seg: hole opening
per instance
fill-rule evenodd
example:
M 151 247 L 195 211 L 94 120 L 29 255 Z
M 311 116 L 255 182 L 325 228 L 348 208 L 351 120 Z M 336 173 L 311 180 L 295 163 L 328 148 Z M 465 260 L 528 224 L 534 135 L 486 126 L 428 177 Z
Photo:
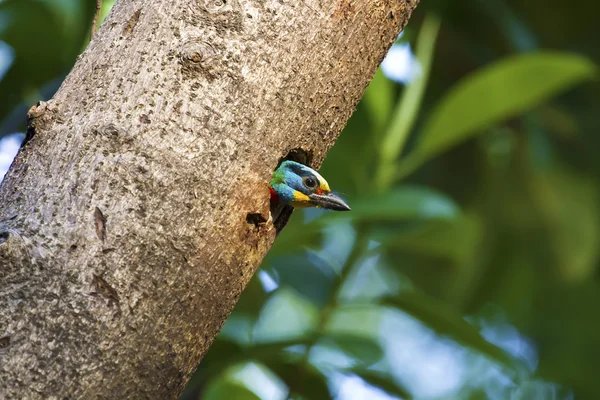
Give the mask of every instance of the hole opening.
M 294 161 L 308 166 L 312 168 L 311 166 L 313 159 L 313 152 L 310 150 L 305 150 L 301 148 L 295 148 L 288 151 L 286 155 L 280 159 L 275 169 L 279 168 L 282 162 L 289 160 L 290 161 Z

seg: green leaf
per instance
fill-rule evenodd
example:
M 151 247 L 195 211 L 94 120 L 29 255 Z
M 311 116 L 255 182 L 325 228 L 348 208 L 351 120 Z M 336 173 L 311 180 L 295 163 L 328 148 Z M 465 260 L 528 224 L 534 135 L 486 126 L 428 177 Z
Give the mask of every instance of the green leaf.
M 381 220 L 386 221 L 424 219 L 450 219 L 456 217 L 460 212 L 458 206 L 447 196 L 425 187 L 413 186 L 402 186 L 381 195 L 373 195 L 352 201 L 352 211 L 350 217 L 354 220 L 374 221 Z M 348 217 L 344 214 L 339 214 L 330 213 L 319 219 L 322 224 L 334 219 Z
M 295 338 L 301 338 L 313 332 L 316 327 L 319 314 L 319 311 L 316 306 L 293 290 L 288 288 L 282 288 L 275 291 L 273 295 L 268 299 L 263 308 L 254 329 L 254 339 L 256 343 L 273 342 L 292 340 Z
M 548 231 L 552 253 L 561 274 L 567 282 L 583 282 L 592 278 L 597 272 L 600 237 L 598 203 L 600 198 L 596 178 L 578 173 L 564 166 L 556 165 L 548 170 L 536 175 L 532 181 L 536 188 L 534 200 L 545 221 Z
M 295 338 L 285 341 L 262 343 L 241 346 L 233 342 L 221 339 L 221 336 L 218 336 L 199 366 L 198 371 L 191 380 L 204 381 L 222 372 L 233 365 L 253 360 L 263 363 L 274 362 L 291 362 L 304 356 L 296 352 L 286 350 L 293 346 L 308 345 L 314 341 L 314 337 L 310 336 Z
M 369 117 L 367 108 L 361 102 L 328 155 L 319 171 L 324 176 L 335 191 L 349 195 L 354 195 L 362 192 L 364 187 L 370 180 L 367 169 L 363 166 L 372 164 L 376 154 L 376 129 Z M 341 164 L 345 167 L 340 168 Z
M 269 296 L 269 294 L 265 292 L 263 285 L 257 273 L 253 276 L 242 294 L 240 299 L 234 308 L 233 315 L 241 314 L 245 317 L 250 317 L 253 319 L 257 318 L 266 300 Z
M 89 36 L 89 25 L 92 18 L 95 2 L 87 0 L 37 1 L 33 0 L 0 1 L 0 41 L 4 42 L 3 51 L 7 49 L 6 45 L 10 46 L 10 54 L 15 58 L 9 57 L 3 61 L 8 61 L 6 74 L 0 78 L 0 120 L 4 131 L 0 132 L 0 136 L 23 128 L 21 121 L 25 122 L 24 114 L 33 103 L 52 94 L 74 63 L 77 55 L 81 53 L 82 46 Z M 7 116 L 10 121 L 6 121 Z
M 98 27 L 99 27 L 106 17 L 114 5 L 116 1 L 117 0 L 103 0 L 101 10 L 98 22 Z
M 353 357 L 358 362 L 362 364 L 369 365 L 373 364 L 380 360 L 385 353 L 376 338 L 360 335 L 354 335 L 346 333 L 326 333 L 319 342 L 319 344 L 332 346 L 342 351 L 349 356 Z
M 428 14 L 424 20 L 419 33 L 416 48 L 416 57 L 421 68 L 420 74 L 414 78 L 412 82 L 406 87 L 398 104 L 389 128 L 381 142 L 380 151 L 382 161 L 386 164 L 393 162 L 400 154 L 413 127 L 418 115 L 429 77 L 434 54 L 436 40 L 440 25 L 440 21 L 439 17 L 433 14 Z
M 408 390 L 397 383 L 393 377 L 387 374 L 378 371 L 370 370 L 353 369 L 351 371 L 370 385 L 378 388 L 390 395 L 404 399 L 412 399 L 412 396 Z
M 270 258 L 266 261 L 271 261 L 272 257 L 280 255 L 288 255 L 291 253 L 308 248 L 318 248 L 322 241 L 323 236 L 322 231 L 322 226 L 317 224 L 307 224 L 302 221 L 302 215 L 293 214 L 289 222 L 279 234 L 273 246 L 268 254 Z
M 253 359 L 264 363 L 270 360 L 276 360 L 290 362 L 304 356 L 304 353 L 293 351 L 287 351 L 294 346 L 304 346 L 312 344 L 314 341 L 314 336 L 308 335 L 298 338 L 294 338 L 286 341 L 262 343 L 256 344 L 243 348 L 244 359 Z
M 379 67 L 363 96 L 362 102 L 368 111 L 369 118 L 372 122 L 374 126 L 373 131 L 376 133 L 381 132 L 385 127 L 392 113 L 392 109 L 394 104 L 394 88 L 395 84 L 385 76 Z
M 501 122 L 519 115 L 540 105 L 562 92 L 593 78 L 597 75 L 597 66 L 585 57 L 563 52 L 541 51 L 511 57 L 497 62 L 468 76 L 452 88 L 448 94 L 439 102 L 422 129 L 416 148 L 400 165 L 400 174 L 407 174 L 429 159 Z
M 327 378 L 318 370 L 309 363 L 271 362 L 267 362 L 266 365 L 278 376 L 283 380 L 290 390 L 290 394 L 299 395 L 307 399 L 324 400 L 332 398 L 327 385 Z
M 291 287 L 299 293 L 310 296 L 310 301 L 318 306 L 323 307 L 327 302 L 331 290 L 333 286 L 336 275 L 330 266 L 323 266 L 324 262 L 318 253 L 308 251 L 303 254 L 290 254 L 286 256 L 278 257 L 274 258 L 267 269 L 277 280 L 280 286 L 285 287 Z
M 448 336 L 457 342 L 467 346 L 510 368 L 514 367 L 512 358 L 503 350 L 484 339 L 476 328 L 463 319 L 463 317 L 457 311 L 422 294 L 412 291 L 404 291 L 396 296 L 383 298 L 381 304 L 396 308 L 412 316 L 441 335 Z
M 367 304 L 340 304 L 332 311 L 325 327 L 325 331 L 334 335 L 342 335 L 366 337 L 371 337 L 375 338 L 379 336 L 382 319 L 385 315 L 385 309 L 371 302 Z M 346 302 L 344 298 L 340 303 Z
M 243 349 L 240 345 L 231 341 L 222 339 L 220 336 L 215 339 L 199 366 L 191 381 L 205 381 L 210 377 L 216 375 L 229 366 L 244 359 L 242 355 Z
M 401 233 L 383 231 L 380 241 L 393 254 L 397 255 L 398 251 L 423 254 L 429 257 L 443 257 L 460 264 L 471 258 L 481 242 L 482 232 L 482 223 L 475 215 L 463 215 L 451 220 L 435 220 L 426 222 L 413 227 L 413 229 Z M 397 256 L 390 259 L 398 259 Z
M 204 400 L 221 400 L 225 399 L 248 400 L 261 400 L 260 397 L 241 384 L 224 379 L 220 379 L 208 386 L 201 398 Z

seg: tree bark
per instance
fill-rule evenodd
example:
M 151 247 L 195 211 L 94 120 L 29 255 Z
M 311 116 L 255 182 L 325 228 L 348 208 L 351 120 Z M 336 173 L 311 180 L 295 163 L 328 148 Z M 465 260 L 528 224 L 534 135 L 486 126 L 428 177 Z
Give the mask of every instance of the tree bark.
M 176 398 L 209 346 L 276 236 L 269 208 L 268 180 L 279 159 L 295 148 L 318 167 L 354 109 L 379 63 L 419 0 L 119 0 L 53 99 L 30 109 L 27 139 L 0 188 L 0 398 Z

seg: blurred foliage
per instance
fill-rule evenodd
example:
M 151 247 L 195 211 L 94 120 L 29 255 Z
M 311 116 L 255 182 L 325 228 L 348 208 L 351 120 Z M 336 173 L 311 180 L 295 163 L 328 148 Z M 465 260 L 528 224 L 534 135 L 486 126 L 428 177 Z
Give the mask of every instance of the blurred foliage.
M 83 51 L 89 40 L 92 20 L 96 6 L 96 0 L 2 0 L 0 4 L 0 94 L 0 138 L 10 133 L 24 131 L 27 110 L 37 101 L 50 98 L 58 88 L 75 62 L 77 56 Z M 115 0 L 103 0 L 103 17 L 113 4 Z
M 377 399 L 400 398 L 463 399 L 598 399 L 600 391 L 594 379 L 600 371 L 599 261 L 600 239 L 600 165 L 597 109 L 600 105 L 597 77 L 600 52 L 596 42 L 600 29 L 595 19 L 600 7 L 593 1 L 576 2 L 498 0 L 451 2 L 422 1 L 396 46 L 413 46 L 420 70 L 406 86 L 391 81 L 379 70 L 349 123 L 320 170 L 353 208 L 351 213 L 328 213 L 317 210 L 296 211 L 256 274 L 181 398 L 186 399 Z M 95 1 L 62 1 L 4 0 L 0 5 L 0 136 L 24 129 L 24 114 L 31 104 L 52 95 L 88 40 Z M 103 16 L 113 3 L 104 1 Z

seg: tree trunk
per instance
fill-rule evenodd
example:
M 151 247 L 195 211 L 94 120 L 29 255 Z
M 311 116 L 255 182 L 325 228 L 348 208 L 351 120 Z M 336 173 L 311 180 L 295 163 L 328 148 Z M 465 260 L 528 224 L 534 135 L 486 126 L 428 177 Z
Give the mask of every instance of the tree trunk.
M 317 167 L 347 121 L 384 54 L 406 22 L 418 0 L 120 0 L 114 8 L 53 99 L 30 109 L 27 139 L 0 188 L 0 398 L 176 398 L 207 349 L 276 236 L 269 208 L 268 180 L 279 159 L 295 148 Z

